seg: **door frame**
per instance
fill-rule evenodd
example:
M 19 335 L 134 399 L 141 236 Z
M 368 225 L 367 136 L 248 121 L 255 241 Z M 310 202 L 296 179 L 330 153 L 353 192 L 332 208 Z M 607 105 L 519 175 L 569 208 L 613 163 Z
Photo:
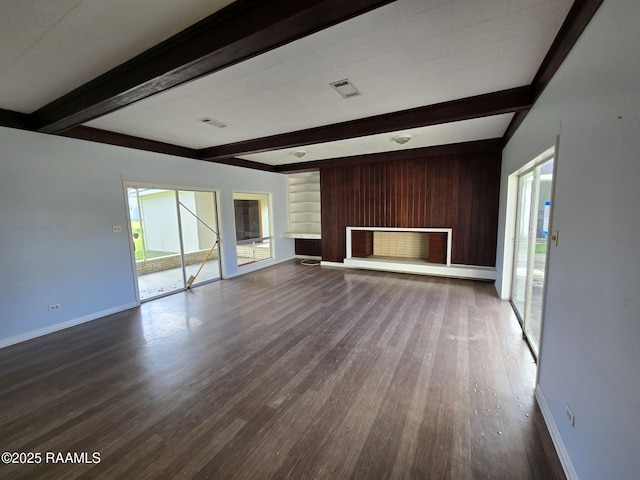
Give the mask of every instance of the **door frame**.
M 507 213 L 505 233 L 505 250 L 508 243 L 509 249 L 505 254 L 505 263 L 503 284 L 507 281 L 508 298 L 517 319 L 522 329 L 523 336 L 536 362 L 541 358 L 543 347 L 543 334 L 545 320 L 549 265 L 551 246 L 550 241 L 546 252 L 545 265 L 545 279 L 542 292 L 541 318 L 540 337 L 537 342 L 537 354 L 525 330 L 524 318 L 521 318 L 513 304 L 513 280 L 515 272 L 517 233 L 519 190 L 519 177 L 535 170 L 537 166 L 553 158 L 553 177 L 551 189 L 551 202 L 549 216 L 549 230 L 553 232 L 553 221 L 555 201 L 556 178 L 558 163 L 559 141 L 559 135 L 554 145 L 548 148 L 508 176 Z

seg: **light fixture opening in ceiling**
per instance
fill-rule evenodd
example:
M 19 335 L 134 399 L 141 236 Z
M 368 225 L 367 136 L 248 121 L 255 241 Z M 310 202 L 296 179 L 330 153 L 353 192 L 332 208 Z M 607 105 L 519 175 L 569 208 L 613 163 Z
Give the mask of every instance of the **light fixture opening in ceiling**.
M 226 128 L 228 125 L 225 123 L 218 120 L 213 119 L 209 117 L 206 117 L 198 119 L 199 122 L 218 128 Z
M 398 135 L 393 137 L 392 140 L 399 145 L 403 146 L 404 145 L 412 139 L 412 136 L 408 134 L 404 134 L 406 135 Z
M 303 157 L 307 154 L 307 151 L 305 150 L 299 150 L 291 152 L 292 155 L 299 159 Z
M 330 83 L 330 84 L 344 99 L 348 98 L 361 95 L 361 93 L 347 78 L 342 80 Z

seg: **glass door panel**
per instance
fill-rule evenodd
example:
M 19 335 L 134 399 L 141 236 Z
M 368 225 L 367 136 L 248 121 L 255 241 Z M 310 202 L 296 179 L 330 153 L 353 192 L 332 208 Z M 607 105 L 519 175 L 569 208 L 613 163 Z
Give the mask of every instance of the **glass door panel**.
M 176 192 L 172 190 L 149 188 L 131 188 L 127 188 L 132 233 L 138 279 L 138 287 L 141 300 L 145 300 L 185 288 L 185 279 L 182 266 L 181 243 L 176 197 Z
M 181 230 L 184 249 L 185 268 L 187 284 L 191 286 L 215 280 L 220 278 L 219 241 L 215 195 L 214 192 L 186 191 L 179 191 Z
M 548 224 L 551 199 L 553 168 L 553 158 L 536 167 L 534 175 L 535 186 L 534 207 L 531 235 L 529 277 L 529 283 L 528 292 L 530 300 L 529 310 L 525 316 L 525 333 L 535 346 L 537 351 L 541 334 L 543 295 L 546 267 L 548 239 Z
M 513 277 L 512 300 L 514 307 L 519 315 L 521 322 L 525 315 L 526 307 L 526 290 L 527 282 L 529 241 L 530 231 L 531 201 L 531 196 L 533 181 L 533 172 L 520 177 L 518 188 L 518 203 L 515 248 L 515 260 Z
M 553 157 L 539 164 L 532 170 L 519 176 L 514 265 L 512 287 L 512 304 L 521 323 L 525 335 L 535 355 L 537 356 L 541 333 L 543 299 L 546 265 L 550 208 L 553 177 Z

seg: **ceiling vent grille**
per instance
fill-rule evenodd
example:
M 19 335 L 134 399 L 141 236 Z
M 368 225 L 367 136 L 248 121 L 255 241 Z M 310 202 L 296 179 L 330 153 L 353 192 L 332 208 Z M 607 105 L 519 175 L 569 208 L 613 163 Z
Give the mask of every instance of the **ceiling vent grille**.
M 207 117 L 205 117 L 197 120 L 200 122 L 217 128 L 226 128 L 228 125 L 223 122 Z
M 342 80 L 330 83 L 331 86 L 344 98 L 349 98 L 361 95 L 361 93 L 347 78 Z

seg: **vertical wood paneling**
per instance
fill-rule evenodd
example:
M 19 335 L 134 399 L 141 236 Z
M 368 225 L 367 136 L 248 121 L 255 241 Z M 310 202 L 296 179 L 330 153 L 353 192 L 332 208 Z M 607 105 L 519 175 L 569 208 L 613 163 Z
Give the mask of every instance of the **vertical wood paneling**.
M 452 263 L 491 266 L 495 265 L 501 153 L 496 151 L 443 156 L 325 168 L 321 169 L 322 237 L 323 260 L 341 262 L 346 256 L 345 226 L 375 226 L 409 228 L 430 227 L 453 228 L 452 249 Z

